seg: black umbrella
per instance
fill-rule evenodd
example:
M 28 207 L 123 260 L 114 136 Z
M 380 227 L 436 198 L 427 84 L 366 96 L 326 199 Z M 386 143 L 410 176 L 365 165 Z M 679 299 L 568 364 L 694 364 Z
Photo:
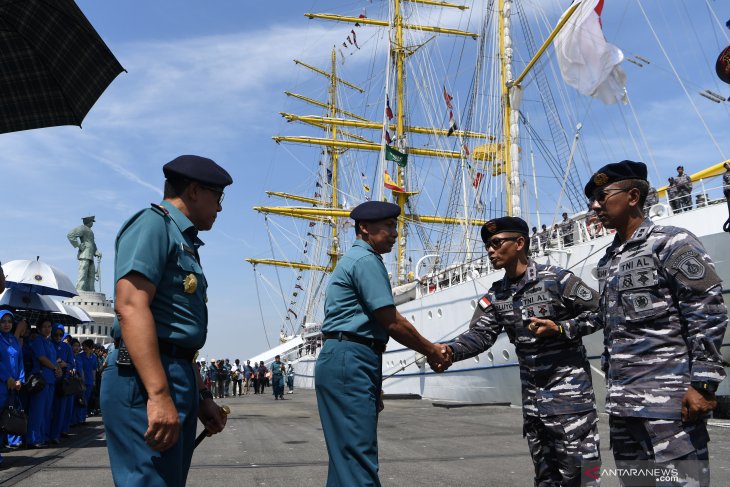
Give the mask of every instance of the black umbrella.
M 124 70 L 73 0 L 0 0 L 0 133 L 63 125 L 79 125 L 96 101 L 117 75 Z

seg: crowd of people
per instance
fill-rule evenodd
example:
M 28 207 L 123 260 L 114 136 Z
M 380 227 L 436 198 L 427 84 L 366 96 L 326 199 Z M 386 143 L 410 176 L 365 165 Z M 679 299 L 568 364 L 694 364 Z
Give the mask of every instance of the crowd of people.
M 255 362 L 251 366 L 251 361 L 247 360 L 245 364 L 241 363 L 240 359 L 236 359 L 232 365 L 229 358 L 219 360 L 201 361 L 196 362 L 202 380 L 208 389 L 212 391 L 214 398 L 239 397 L 250 394 L 252 387 L 254 394 L 264 394 L 266 387 L 272 387 L 275 399 L 283 399 L 284 389 L 284 382 L 286 382 L 289 394 L 293 394 L 295 372 L 291 363 L 282 363 L 278 354 L 268 368 L 263 361 Z
M 67 333 L 63 325 L 55 323 L 51 316 L 41 316 L 32 323 L 25 317 L 7 310 L 0 310 L 0 379 L 4 383 L 0 387 L 0 410 L 10 407 L 24 410 L 27 420 L 26 434 L 18 435 L 2 434 L 0 442 L 6 448 L 42 448 L 59 444 L 71 435 L 71 429 L 84 424 L 88 416 L 100 413 L 98 398 L 101 372 L 106 360 L 107 350 L 88 339 L 81 342 Z

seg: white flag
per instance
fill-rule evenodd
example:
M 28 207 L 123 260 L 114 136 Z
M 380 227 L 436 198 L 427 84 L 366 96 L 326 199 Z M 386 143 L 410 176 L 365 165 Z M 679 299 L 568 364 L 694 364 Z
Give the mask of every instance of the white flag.
M 604 0 L 583 0 L 571 18 L 556 37 L 554 43 L 560 70 L 565 82 L 578 90 L 581 94 L 599 99 L 609 105 L 620 101 L 626 105 L 626 75 L 619 65 L 624 59 L 623 51 L 607 42 L 603 34 L 600 16 L 603 8 Z

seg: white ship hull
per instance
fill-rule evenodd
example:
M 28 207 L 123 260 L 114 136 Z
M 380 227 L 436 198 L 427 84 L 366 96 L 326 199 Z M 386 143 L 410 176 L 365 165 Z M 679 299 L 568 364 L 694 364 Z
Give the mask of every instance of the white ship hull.
M 391 339 L 383 358 L 383 386 L 385 394 L 418 396 L 429 399 L 473 403 L 498 403 L 521 404 L 519 373 L 514 348 L 503 332 L 490 349 L 476 357 L 456 363 L 444 374 L 434 374 L 426 364 L 414 363 L 417 354 Z M 460 274 L 462 282 L 428 293 L 428 286 L 420 286 L 414 290 L 416 298 L 397 307 L 427 339 L 434 341 L 446 341 L 467 330 L 478 298 L 487 292 L 493 282 L 503 277 L 503 271 L 494 271 L 476 276 L 473 270 Z M 728 217 L 726 204 L 717 204 L 657 220 L 658 224 L 688 228 L 698 236 L 713 259 L 724 284 L 723 295 L 729 305 L 730 261 L 727 256 L 730 248 L 730 235 L 721 231 L 722 222 Z M 599 286 L 592 272 L 613 238 L 609 235 L 535 258 L 539 263 L 548 263 L 569 269 L 594 288 Z M 594 388 L 601 408 L 605 394 L 604 380 L 600 370 L 599 357 L 603 350 L 602 339 L 603 334 L 599 332 L 584 339 L 592 367 Z M 316 355 L 306 355 L 294 360 L 296 387 L 313 388 Z M 726 361 L 730 361 L 730 338 L 726 332 L 722 351 Z M 730 395 L 729 381 L 724 381 L 718 393 L 722 395 Z

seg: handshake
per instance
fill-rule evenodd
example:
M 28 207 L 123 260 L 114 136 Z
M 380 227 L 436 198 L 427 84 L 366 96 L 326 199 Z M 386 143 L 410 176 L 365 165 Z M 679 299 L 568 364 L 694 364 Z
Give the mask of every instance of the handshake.
M 440 373 L 448 369 L 453 364 L 453 351 L 450 346 L 437 343 L 433 343 L 426 356 L 428 363 L 434 372 Z

